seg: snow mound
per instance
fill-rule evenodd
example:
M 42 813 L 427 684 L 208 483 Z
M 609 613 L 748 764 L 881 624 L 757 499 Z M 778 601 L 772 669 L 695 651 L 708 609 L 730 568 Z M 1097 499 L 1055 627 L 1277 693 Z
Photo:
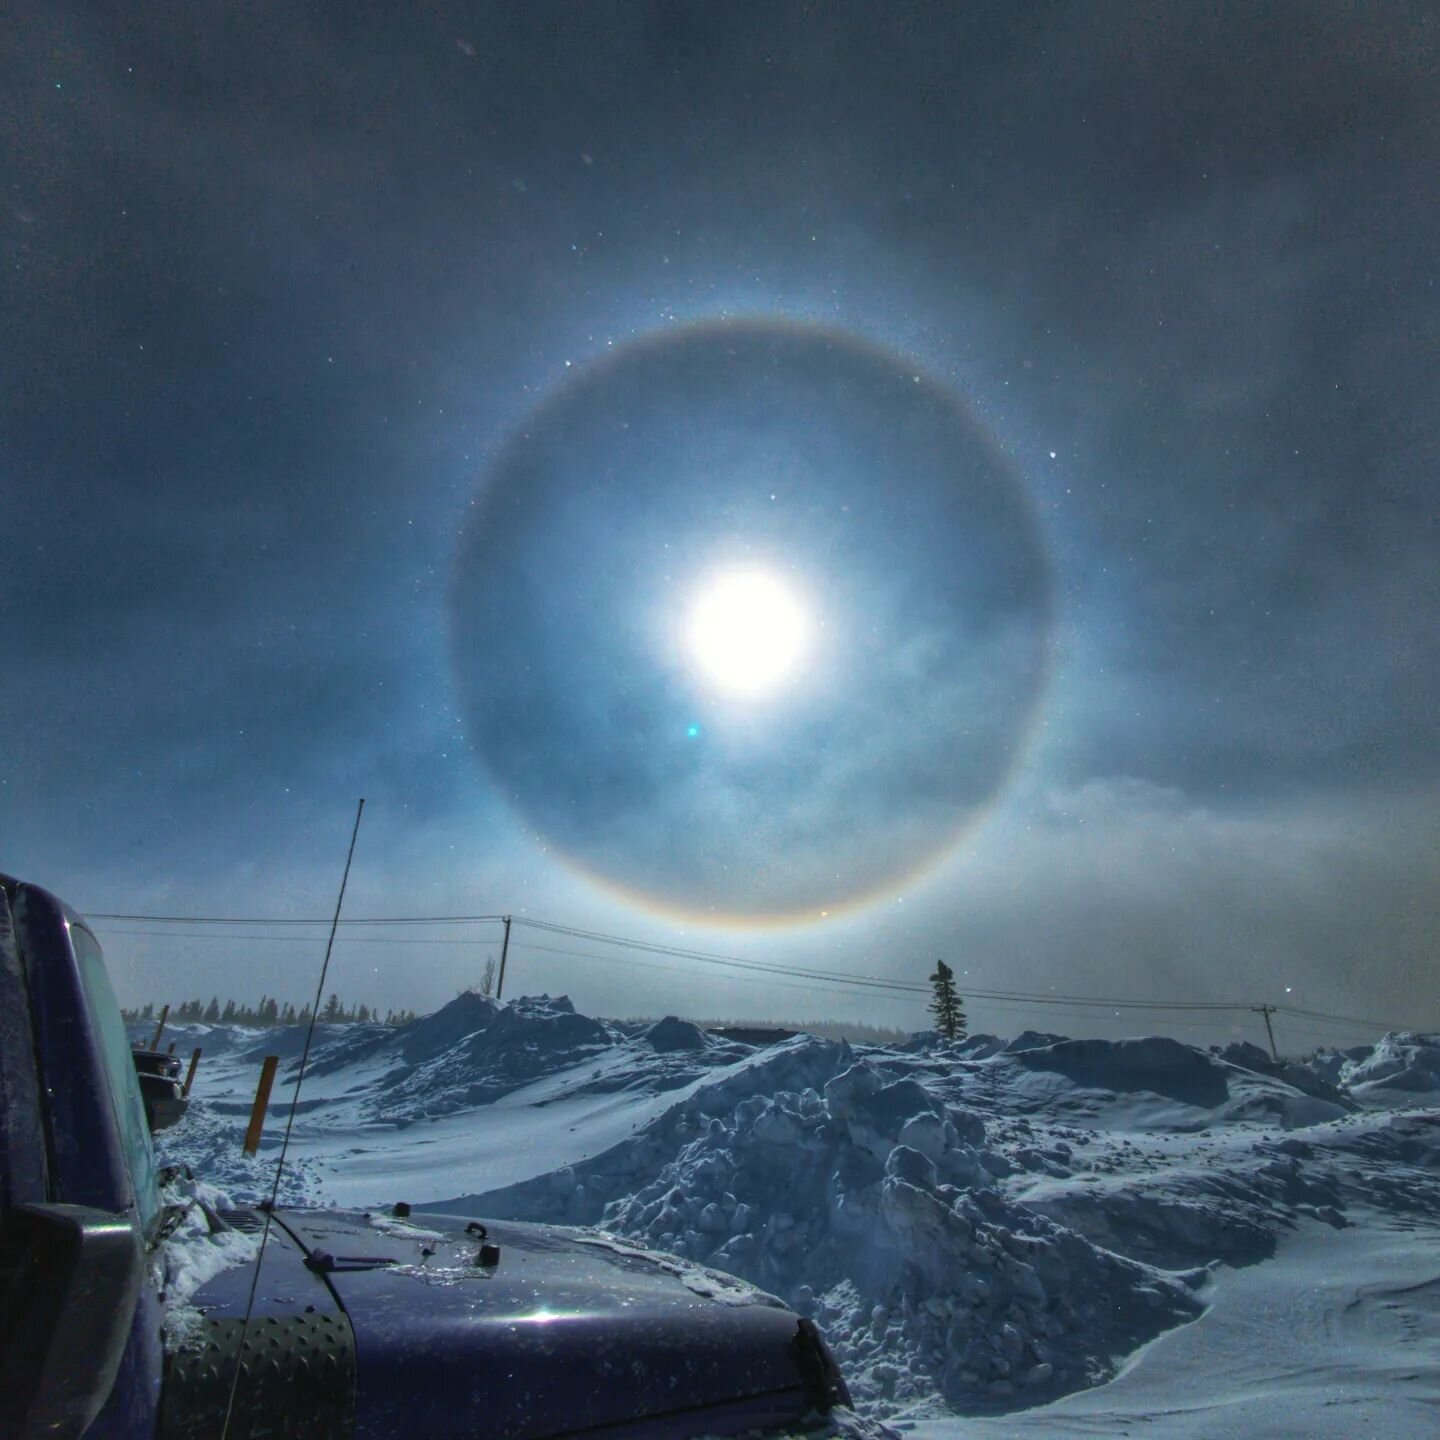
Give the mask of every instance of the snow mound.
M 1070 1043 L 1066 1037 L 1056 1034 L 1026 1030 L 1001 1047 L 1007 1053 L 1016 1053 L 1049 1047 L 1059 1043 Z
M 167 1176 L 161 1198 L 171 1210 L 168 1232 L 158 1248 L 162 1277 L 163 1332 L 167 1349 L 181 1346 L 198 1337 L 201 1315 L 189 1302 L 191 1296 L 217 1274 L 238 1265 L 253 1264 L 259 1251 L 259 1236 L 234 1229 L 219 1218 L 218 1210 L 235 1208 L 229 1195 L 212 1184 L 196 1180 L 181 1171 Z
M 785 1297 L 822 1324 L 858 1396 L 884 1413 L 938 1392 L 950 1404 L 1006 1407 L 1098 1381 L 1111 1373 L 1109 1358 L 1198 1313 L 1194 1294 L 1171 1277 L 1106 1251 L 996 1193 L 984 1153 L 961 1139 L 945 1105 L 912 1079 L 889 1080 L 864 1061 L 837 1072 L 822 1088 L 751 1096 L 714 1115 L 642 1189 L 606 1207 L 605 1227 L 730 1271 Z
M 1093 1039 L 1046 1041 L 1021 1048 L 1013 1042 L 1007 1052 L 1027 1068 L 1057 1072 L 1081 1087 L 1119 1092 L 1143 1091 L 1198 1108 L 1214 1109 L 1230 1098 L 1225 1070 L 1209 1056 L 1191 1046 L 1166 1037 L 1114 1041 Z
M 253 1157 L 244 1154 L 241 1145 L 245 1122 L 232 1114 L 234 1107 L 221 1108 L 194 1097 L 181 1124 L 157 1137 L 162 1160 L 186 1167 L 205 1182 L 232 1194 L 243 1204 L 254 1204 L 270 1197 L 284 1128 L 272 1124 L 263 1132 L 259 1152 Z M 314 1162 L 292 1147 L 287 1153 L 278 1196 L 279 1202 L 286 1205 L 315 1205 L 321 1203 L 321 1190 L 315 1174 Z M 206 1199 L 204 1190 L 192 1193 Z M 228 1199 L 213 1203 L 229 1205 Z
M 502 1007 L 500 1002 L 471 992 L 465 992 L 432 1014 L 420 1017 L 404 1028 L 400 1046 L 401 1055 L 409 1064 L 419 1064 L 434 1058 L 468 1036 L 488 1028 Z
M 802 1037 L 741 1063 L 674 1106 L 637 1136 L 592 1160 L 510 1189 L 462 1202 L 485 1213 L 594 1224 L 775 1292 L 821 1324 L 867 1414 L 887 1414 L 935 1394 L 966 1409 L 1008 1408 L 1097 1382 L 1114 1372 L 1112 1359 L 1200 1311 L 1192 1287 L 1145 1264 L 1110 1253 L 1043 1215 L 1003 1199 L 993 1186 L 1012 1167 L 983 1148 L 984 1123 L 937 1097 L 924 1084 L 854 1057 L 848 1046 Z
M 1338 1072 L 1329 1074 L 1309 1063 L 1301 1064 L 1288 1061 L 1275 1061 L 1259 1047 L 1249 1042 L 1234 1042 L 1211 1052 L 1230 1065 L 1279 1079 L 1305 1094 L 1349 1111 L 1360 1108 L 1338 1085 Z
M 281 1199 L 320 1201 L 331 1183 L 415 1199 L 417 1209 L 600 1227 L 606 1244 L 657 1247 L 714 1299 L 753 1304 L 751 1287 L 780 1296 L 823 1326 L 869 1425 L 904 1413 L 906 1425 L 939 1407 L 975 1416 L 1042 1404 L 1108 1379 L 1137 1347 L 1191 1318 L 1234 1280 L 1224 1269 L 1273 1257 L 1285 1237 L 1326 1238 L 1373 1224 L 1408 1233 L 1440 1223 L 1440 1109 L 1430 1108 L 1440 1037 L 1405 1033 L 1299 1065 L 1277 1064 L 1253 1045 L 1207 1051 L 1166 1038 L 1078 1042 L 1031 1031 L 1015 1040 L 918 1035 L 902 1046 L 852 1045 L 801 1035 L 756 1049 L 669 1017 L 656 1023 L 590 1020 L 560 996 L 501 1003 L 469 994 L 409 1027 L 320 1027 Z M 202 1073 L 191 1114 L 160 1145 L 246 1198 L 268 1193 L 280 1128 L 272 1123 L 259 1161 L 239 1156 L 239 1135 L 260 1057 L 295 1037 L 271 1031 L 242 1035 Z M 202 1247 L 190 1261 L 199 1268 L 217 1258 Z
M 654 1050 L 661 1053 L 670 1053 L 683 1050 L 704 1050 L 709 1042 L 703 1031 L 696 1025 L 673 1016 L 668 1016 L 652 1024 L 644 1033 L 643 1039 Z
M 1266 1060 L 1264 1071 L 1248 1069 L 1223 1057 L 1167 1037 L 1116 1040 L 1066 1040 L 1016 1049 L 1012 1044 L 986 1063 L 990 1072 L 1008 1068 L 1010 1097 L 1016 1111 L 1080 1114 L 1125 1129 L 1197 1130 L 1213 1125 L 1249 1121 L 1298 1128 L 1325 1123 L 1357 1108 L 1352 1101 L 1318 1077 L 1297 1067 L 1276 1067 Z
M 1440 1035 L 1411 1032 L 1392 1032 L 1386 1034 L 1377 1045 L 1341 1066 L 1340 1080 L 1366 1105 L 1434 1104 L 1440 1097 Z
M 248 1048 L 267 1031 L 238 1025 L 172 1021 L 167 1023 L 160 1040 L 162 1049 L 174 1044 L 176 1055 L 187 1059 L 193 1049 L 200 1048 L 205 1057 L 213 1057 Z M 150 1049 L 155 1027 L 154 1021 L 131 1021 L 126 1028 L 132 1048 Z
M 961 1040 L 950 1040 L 937 1031 L 914 1032 L 905 1043 L 896 1048 L 905 1053 L 944 1056 L 948 1058 L 976 1060 L 987 1058 L 1005 1049 L 1010 1042 L 1002 1038 L 987 1034 L 971 1034 Z
M 616 1037 L 602 1022 L 577 1014 L 568 997 L 528 997 L 504 1004 L 464 994 L 424 1021 L 416 1021 L 408 1031 L 430 1022 L 418 1040 L 406 1032 L 401 1041 L 401 1055 L 412 1063 L 410 1069 L 396 1072 L 368 1098 L 367 1110 L 373 1119 L 412 1121 L 418 1118 L 435 1117 L 490 1102 L 539 1077 L 577 1064 L 616 1043 Z

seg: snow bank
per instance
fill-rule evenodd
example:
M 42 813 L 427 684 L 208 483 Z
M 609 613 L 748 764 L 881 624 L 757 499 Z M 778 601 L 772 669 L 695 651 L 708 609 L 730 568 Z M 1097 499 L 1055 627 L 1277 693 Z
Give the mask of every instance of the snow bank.
M 1125 1130 L 1197 1131 L 1224 1124 L 1251 1122 L 1298 1128 L 1325 1123 L 1357 1108 L 1353 1101 L 1319 1077 L 1298 1067 L 1275 1066 L 1253 1046 L 1232 1047 L 1246 1065 L 1227 1058 L 1231 1051 L 1210 1053 L 1166 1036 L 1113 1041 L 1098 1039 L 1048 1041 L 1048 1037 L 1027 1036 L 1019 1047 L 1013 1042 L 988 1062 L 1011 1073 L 1007 1083 L 1017 1108 L 1025 1112 L 1066 1114 Z
M 1392 1032 L 1385 1035 L 1377 1045 L 1340 1065 L 1340 1081 L 1366 1105 L 1405 1105 L 1434 1104 L 1440 1101 L 1440 1035 L 1411 1032 Z
M 697 1025 L 673 1016 L 668 1016 L 652 1024 L 644 1033 L 644 1041 L 658 1052 L 669 1053 L 680 1050 L 704 1050 L 707 1046 L 707 1038 Z
M 374 1119 L 413 1119 L 447 1114 L 468 1107 L 489 1103 L 538 1077 L 577 1064 L 615 1044 L 615 1037 L 602 1022 L 577 1014 L 568 998 L 528 997 L 504 1004 L 464 995 L 429 1018 L 433 1026 L 419 1037 L 407 1033 L 401 1043 L 403 1055 L 412 1065 L 375 1097 L 370 1107 Z M 461 1023 L 475 1027 L 456 1041 L 450 1034 Z M 412 1032 L 426 1022 L 418 1021 L 408 1029 Z
M 171 1210 L 170 1228 L 159 1248 L 162 1277 L 163 1326 L 167 1347 L 183 1345 L 197 1334 L 201 1313 L 189 1304 L 190 1297 L 214 1276 L 236 1265 L 253 1264 L 259 1249 L 259 1236 L 228 1227 L 219 1217 L 217 1211 L 234 1207 L 230 1196 L 216 1186 L 181 1173 L 171 1175 L 162 1190 L 162 1200 Z
M 1136 1347 L 1199 1313 L 1211 1269 L 1265 1259 L 1292 1228 L 1347 1228 L 1366 1214 L 1440 1219 L 1440 1114 L 1420 1110 L 1437 1071 L 1438 1037 L 1406 1034 L 1301 1065 L 1276 1065 L 1254 1046 L 1207 1052 L 1174 1040 L 1074 1041 L 1039 1033 L 951 1042 L 929 1033 L 896 1048 L 797 1037 L 759 1049 L 704 1033 L 675 1016 L 647 1025 L 581 1017 L 563 996 L 501 1003 L 468 994 L 401 1031 L 347 1026 L 317 1036 L 315 1081 L 307 1090 L 282 1199 L 323 1202 L 325 1177 L 356 1165 L 377 1194 L 441 1196 L 423 1209 L 601 1227 L 611 1244 L 658 1246 L 698 1278 L 719 1270 L 783 1298 L 824 1327 L 864 1412 L 875 1418 L 942 1402 L 964 1413 L 1017 1409 L 1104 1381 Z M 189 1118 L 161 1138 L 161 1149 L 250 1200 L 268 1192 L 278 1126 L 256 1162 L 238 1154 L 244 1107 L 262 1051 L 283 1048 L 265 1032 L 219 1057 Z M 1359 1113 L 1343 1086 L 1355 1085 L 1367 1108 Z
M 197 1022 L 168 1022 L 161 1036 L 162 1049 L 174 1043 L 176 1056 L 186 1060 L 193 1049 L 200 1048 L 206 1057 L 228 1054 L 252 1045 L 268 1031 L 243 1026 Z M 127 1034 L 132 1047 L 149 1048 L 154 1035 L 155 1025 L 154 1021 L 135 1021 L 127 1025 Z
M 163 1163 L 187 1167 L 203 1182 L 235 1197 L 241 1204 L 255 1204 L 271 1195 L 283 1129 L 272 1122 L 262 1137 L 259 1153 L 253 1157 L 244 1155 L 241 1145 L 245 1121 L 194 1097 L 181 1124 L 157 1136 L 157 1148 Z M 314 1205 L 322 1201 L 313 1162 L 293 1145 L 287 1155 L 279 1192 L 281 1204 Z M 213 1203 L 230 1205 L 229 1198 Z
M 1095 1382 L 1111 1373 L 1111 1359 L 1200 1310 L 1194 1295 L 1170 1276 L 1109 1253 L 997 1194 L 985 1151 L 962 1139 L 945 1105 L 913 1079 L 891 1080 L 863 1061 L 833 1074 L 822 1087 L 749 1095 L 726 1113 L 696 1114 L 703 1127 L 649 1185 L 606 1208 L 604 1224 L 772 1288 L 822 1324 L 857 1394 L 887 1410 L 936 1393 L 959 1405 L 1031 1403 L 1047 1394 Z
M 985 1125 L 978 1115 L 949 1105 L 920 1082 L 856 1057 L 847 1046 L 801 1037 L 741 1063 L 673 1108 L 633 1139 L 588 1162 L 463 1205 L 494 1213 L 592 1224 L 736 1275 L 779 1295 L 821 1323 L 858 1398 L 884 1414 L 934 1394 L 965 1408 L 1014 1406 L 1098 1381 L 1113 1373 L 1114 1359 L 1201 1309 L 1191 1288 L 1174 1277 L 1107 1251 L 1036 1212 L 1003 1199 L 994 1186 L 1013 1166 L 985 1146 Z
M 1339 1077 L 1338 1069 L 1330 1074 L 1310 1063 L 1276 1062 L 1261 1048 L 1249 1042 L 1235 1042 L 1213 1051 L 1228 1064 L 1260 1074 L 1272 1076 L 1308 1096 L 1344 1111 L 1355 1111 L 1360 1107 L 1338 1083 Z M 1298 1105 L 1290 1107 L 1295 1115 L 1306 1113 L 1335 1118 L 1334 1108 L 1327 1111 Z M 1298 1123 L 1321 1123 L 1317 1118 Z
M 1229 1093 L 1225 1069 L 1206 1054 L 1167 1036 L 1127 1040 L 1055 1040 L 1039 1036 L 1035 1044 L 1012 1044 L 1007 1051 L 1021 1064 L 1032 1069 L 1054 1071 L 1085 1088 L 1118 1092 L 1146 1092 L 1201 1109 L 1214 1109 L 1226 1103 Z
M 568 997 L 531 996 L 504 1003 L 466 994 L 434 1014 L 406 1028 L 398 1044 L 398 1063 L 368 1097 L 366 1111 L 370 1119 L 406 1123 L 488 1104 L 536 1080 L 600 1059 L 618 1047 L 628 1046 L 636 1061 L 626 1075 L 601 1079 L 597 1069 L 597 1088 L 622 1088 L 652 1080 L 659 1089 L 679 1087 L 709 1066 L 721 1065 L 750 1048 L 711 1039 L 692 1024 L 671 1017 L 635 1034 L 577 1013 Z M 642 1050 L 660 1060 L 673 1059 L 676 1063 L 647 1066 L 637 1060 Z

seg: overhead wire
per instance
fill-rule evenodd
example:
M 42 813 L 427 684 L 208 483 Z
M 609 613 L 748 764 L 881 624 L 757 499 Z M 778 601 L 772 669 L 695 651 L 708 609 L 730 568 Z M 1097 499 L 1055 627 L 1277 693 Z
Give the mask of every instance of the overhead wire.
M 929 994 L 929 984 L 858 973 L 761 961 L 735 955 L 621 936 L 530 916 L 511 915 L 512 926 L 638 953 L 688 960 L 769 979 L 749 982 L 782 985 L 784 980 L 807 982 L 783 987 L 803 989 L 818 986 L 844 993 L 911 999 Z M 1198 1016 L 1254 1011 L 1255 1002 L 1145 999 L 1123 996 L 1097 996 L 1051 991 L 1041 992 L 963 985 L 966 1000 L 1023 1007 L 1099 1011 L 1140 1011 Z M 186 916 L 92 911 L 90 919 L 124 924 L 132 928 L 105 930 L 110 935 L 201 940 L 249 940 L 276 943 L 312 943 L 320 937 L 141 930 L 134 925 L 220 925 L 228 928 L 312 926 L 333 922 L 305 917 Z M 437 927 L 504 923 L 504 914 L 358 917 L 339 921 L 341 927 Z M 1272 1013 L 1315 1024 L 1390 1029 L 1402 1028 L 1389 1022 L 1334 1014 L 1292 1006 L 1275 1006 Z M 384 937 L 350 935 L 337 937 L 341 943 L 472 946 L 494 940 L 436 936 Z M 613 954 L 559 949 L 516 939 L 511 946 L 609 963 L 642 964 Z M 679 967 L 652 964 L 651 968 L 679 971 Z
M 812 983 L 798 984 L 750 976 L 731 976 L 732 982 L 763 985 L 769 988 L 791 989 L 813 994 L 816 986 Z M 983 1007 L 985 1013 L 994 1012 L 1035 1016 L 1037 1006 L 1023 1002 L 986 1000 Z M 663 971 L 674 974 L 692 974 L 681 967 L 617 956 L 599 957 L 611 963 Z M 540 946 L 528 941 L 511 941 L 511 948 L 542 952 L 549 955 L 591 958 L 593 952 L 572 951 Z M 1246 1014 L 1252 1010 L 1250 1006 L 1227 1007 Z M 973 992 L 967 990 L 964 997 L 967 1005 Z M 908 1001 L 910 996 L 895 996 L 896 1001 Z M 1098 1009 L 1113 1009 L 1109 1005 L 1097 1004 Z
M 128 921 L 171 924 L 214 924 L 234 926 L 277 925 L 330 926 L 329 918 L 285 917 L 186 916 L 156 914 L 139 914 L 95 911 L 86 913 L 88 920 Z M 502 923 L 506 917 L 502 914 L 461 916 L 383 917 L 360 917 L 340 919 L 339 927 L 407 925 L 427 926 L 484 923 Z
M 823 981 L 842 978 L 852 983 L 879 986 L 915 994 L 930 994 L 930 986 L 925 983 L 897 981 L 840 971 L 820 971 L 751 960 L 709 952 L 660 945 L 654 942 L 635 941 L 548 922 L 516 917 L 513 923 L 624 947 L 671 955 L 717 964 L 808 977 Z M 965 986 L 965 996 L 1001 999 L 1020 999 L 1042 1003 L 1098 1005 L 1107 1007 L 1179 1010 L 1226 1010 L 1251 1008 L 1246 1004 L 1238 1002 L 1160 1001 L 1137 1000 L 1129 997 L 1081 996 L 1050 992 L 1043 994 Z
M 780 988 L 797 990 L 813 994 L 816 988 L 816 982 L 799 983 L 764 977 L 738 975 L 730 977 L 733 982 L 763 985 L 769 988 Z M 674 974 L 693 974 L 678 966 L 666 965 L 660 962 L 639 960 L 627 957 L 612 956 L 608 957 L 599 957 L 611 963 L 663 971 Z M 541 951 L 552 955 L 588 958 L 585 952 L 563 950 L 535 945 L 531 942 L 511 941 L 511 950 L 522 949 L 533 951 Z M 860 994 L 874 996 L 874 991 L 856 991 L 843 988 L 838 984 L 826 987 L 849 995 Z M 888 998 L 909 1001 L 911 996 L 897 996 Z
M 119 937 L 141 937 L 252 943 L 256 942 L 306 944 L 315 945 L 324 943 L 325 936 L 269 935 L 256 935 L 242 932 L 220 933 L 189 932 L 178 930 L 152 931 L 133 929 L 112 929 L 106 926 L 96 926 L 97 934 Z M 473 947 L 482 944 L 499 943 L 493 939 L 425 938 L 411 938 L 380 936 L 337 936 L 337 945 L 448 945 Z

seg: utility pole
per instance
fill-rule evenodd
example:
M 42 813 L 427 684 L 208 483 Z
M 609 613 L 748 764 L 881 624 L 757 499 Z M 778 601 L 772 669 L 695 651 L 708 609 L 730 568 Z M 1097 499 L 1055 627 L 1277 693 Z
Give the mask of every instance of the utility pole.
M 503 988 L 511 926 L 511 916 L 507 915 L 503 917 L 504 930 L 498 980 L 496 990 L 496 1000 L 503 998 Z
M 1261 1014 L 1265 1023 L 1271 1051 L 1272 1059 L 1276 1065 L 1280 1064 L 1276 1046 L 1271 1019 L 1271 1015 L 1276 1012 L 1276 1006 L 1269 1004 L 1262 1004 L 1251 1009 L 1256 1013 Z

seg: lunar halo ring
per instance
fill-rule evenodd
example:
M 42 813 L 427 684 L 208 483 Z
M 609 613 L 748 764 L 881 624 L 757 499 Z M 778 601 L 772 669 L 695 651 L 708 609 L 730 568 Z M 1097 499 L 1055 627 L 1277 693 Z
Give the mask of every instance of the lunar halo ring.
M 695 322 L 646 334 L 571 369 L 514 426 L 485 467 L 459 544 L 451 593 L 452 654 L 467 734 L 484 769 L 517 817 L 561 862 L 625 901 L 667 917 L 728 927 L 792 925 L 852 911 L 910 888 L 956 853 L 1005 791 L 1033 732 L 1049 675 L 1054 583 L 1037 511 L 1017 469 L 959 394 L 904 355 L 853 333 L 806 322 L 756 317 Z M 647 616 L 675 606 L 675 586 L 727 549 L 805 571 L 853 642 L 832 682 L 744 749 L 741 724 L 701 723 Z

